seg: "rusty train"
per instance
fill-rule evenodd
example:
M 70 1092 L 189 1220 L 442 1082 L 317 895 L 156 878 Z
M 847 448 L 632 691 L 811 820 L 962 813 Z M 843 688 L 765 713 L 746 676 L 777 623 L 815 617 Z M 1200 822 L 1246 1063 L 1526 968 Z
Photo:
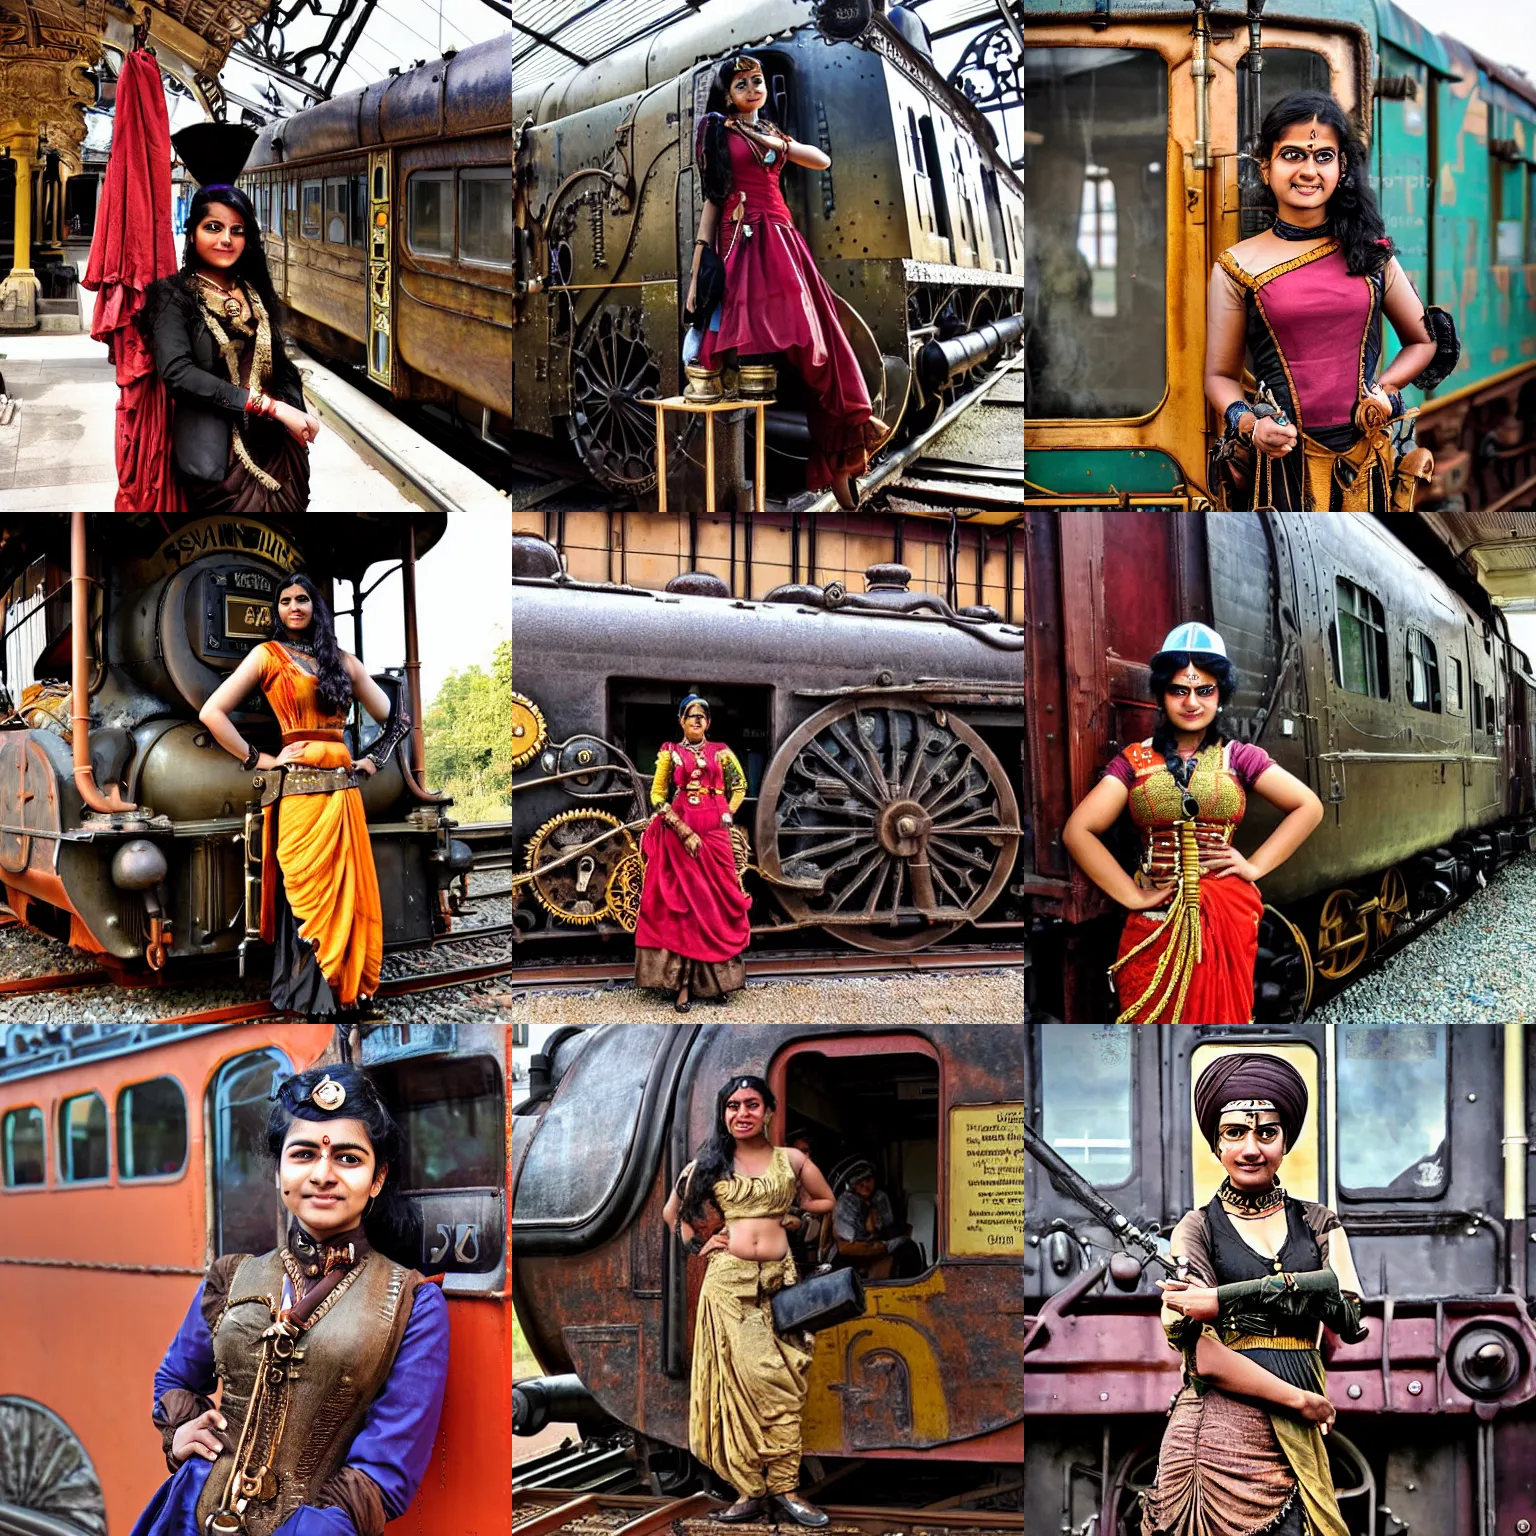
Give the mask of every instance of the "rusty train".
M 375 674 L 390 699 L 404 696 L 415 726 L 411 738 L 362 789 L 382 898 L 386 948 L 426 943 L 450 921 L 445 892 L 473 860 L 468 845 L 450 836 L 449 801 L 425 788 L 415 622 L 415 563 L 444 533 L 445 514 L 273 519 L 134 516 L 70 514 L 13 518 L 0 525 L 0 631 L 6 704 L 0 727 L 0 886 L 18 920 L 86 953 L 123 980 L 201 957 L 244 955 L 260 933 L 260 789 L 198 721 L 198 710 L 226 675 L 268 634 L 281 578 L 303 564 L 332 598 L 336 579 L 359 583 L 370 564 L 399 559 L 403 570 L 406 664 Z M 258 693 L 233 718 L 264 751 L 277 751 L 277 721 Z M 358 711 L 347 727 L 355 756 L 381 727 Z
M 1366 1338 L 1350 1346 L 1325 1333 L 1328 1394 L 1339 1414 L 1325 1443 L 1349 1536 L 1469 1536 L 1526 1529 L 1536 1518 L 1530 1468 L 1536 1459 L 1536 1333 L 1531 1320 L 1529 1117 L 1534 1094 L 1531 1025 L 1305 1023 L 1277 1028 L 1037 1024 L 1028 1029 L 1025 1291 L 1026 1532 L 1140 1536 L 1139 1492 L 1153 1483 L 1167 1410 L 1180 1385 L 1180 1360 L 1162 1335 L 1156 1279 L 1167 1278 L 1168 1236 L 1186 1210 L 1208 1203 L 1223 1174 L 1192 1119 L 1191 1086 L 1212 1056 L 1231 1049 L 1270 1051 L 1288 1060 L 1309 1084 L 1310 1112 L 1281 1172 L 1291 1195 L 1325 1203 L 1340 1216 L 1362 1284 Z
M 1026 511 L 1029 721 L 1023 804 L 1022 886 L 1032 904 L 1036 1006 L 1046 1015 L 1087 1022 L 1118 1013 L 1104 978 L 1123 918 L 1074 865 L 1059 841 L 1065 820 L 1118 750 L 1149 735 L 1155 719 L 1146 663 L 1174 624 L 1196 617 L 1223 634 L 1242 686 L 1223 717 L 1229 737 L 1256 743 L 1319 794 L 1326 819 L 1290 860 L 1265 878 L 1255 1007 L 1260 1021 L 1296 1020 L 1383 950 L 1404 940 L 1512 858 L 1536 849 L 1536 675 L 1495 605 L 1418 518 L 1235 512 L 1168 517 L 1158 512 L 1039 508 Z M 1268 836 L 1278 813 L 1253 796 L 1236 841 L 1248 853 Z M 1128 833 L 1121 845 L 1128 869 L 1136 853 Z

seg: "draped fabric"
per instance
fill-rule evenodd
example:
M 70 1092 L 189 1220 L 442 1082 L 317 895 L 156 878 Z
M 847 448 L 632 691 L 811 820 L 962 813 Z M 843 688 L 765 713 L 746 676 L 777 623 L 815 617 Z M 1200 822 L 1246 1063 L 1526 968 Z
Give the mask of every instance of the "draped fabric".
M 283 893 L 297 925 L 300 954 L 290 967 L 281 956 L 273 974 L 303 968 L 306 947 L 337 1004 L 348 1008 L 377 991 L 382 957 L 382 906 L 360 790 L 350 788 L 331 793 L 285 796 L 268 807 L 265 847 L 281 872 Z M 270 640 L 258 649 L 262 662 L 260 685 L 286 736 L 300 731 L 341 731 L 343 717 L 329 713 L 318 695 L 318 682 L 278 643 Z M 320 768 L 348 767 L 352 759 L 344 741 L 302 741 L 302 762 Z M 314 1002 L 319 990 L 295 976 L 289 996 L 297 993 Z M 264 938 L 274 941 L 278 933 L 264 928 Z
M 699 1299 L 693 1350 L 689 1408 L 690 1450 L 744 1497 L 793 1492 L 797 1486 L 801 1451 L 801 1420 L 812 1353 L 773 1331 L 770 1298 L 798 1278 L 792 1257 L 760 1262 L 717 1251 L 709 1260 Z

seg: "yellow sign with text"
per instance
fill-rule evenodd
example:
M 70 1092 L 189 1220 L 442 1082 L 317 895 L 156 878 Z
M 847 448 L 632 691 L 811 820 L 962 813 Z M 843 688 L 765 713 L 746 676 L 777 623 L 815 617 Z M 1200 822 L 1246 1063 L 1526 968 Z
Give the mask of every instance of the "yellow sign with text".
M 958 1105 L 951 1107 L 949 1127 L 948 1254 L 955 1257 L 1022 1257 L 1024 1253 L 1024 1107 L 1022 1102 L 991 1105 Z

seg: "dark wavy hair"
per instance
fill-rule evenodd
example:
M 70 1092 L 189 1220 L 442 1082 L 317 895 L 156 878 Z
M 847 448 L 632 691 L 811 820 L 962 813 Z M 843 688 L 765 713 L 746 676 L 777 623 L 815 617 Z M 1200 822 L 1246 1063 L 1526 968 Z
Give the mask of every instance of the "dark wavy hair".
M 737 72 L 734 64 L 743 57 L 751 59 L 767 72 L 767 68 L 756 55 L 737 51 L 726 56 L 716 68 L 706 102 L 706 109 L 697 126 L 695 144 L 695 163 L 699 167 L 704 198 L 723 208 L 733 188 L 730 154 L 725 132 L 731 80 Z M 766 104 L 758 113 L 758 122 L 778 126 Z
M 1334 129 L 1340 145 L 1345 170 L 1327 205 L 1329 219 L 1351 275 L 1373 275 L 1381 271 L 1397 250 L 1389 236 L 1369 179 L 1369 155 L 1361 138 L 1335 98 L 1326 91 L 1300 91 L 1284 96 L 1268 110 L 1261 126 L 1256 153 L 1261 162 L 1269 160 L 1283 131 L 1295 124 L 1316 121 Z M 1279 210 L 1272 191 L 1266 186 L 1262 191 L 1266 206 Z
M 754 1074 L 735 1074 L 718 1091 L 713 1132 L 698 1155 L 686 1198 L 680 1210 L 681 1219 L 695 1229 L 703 1218 L 705 1204 L 711 1201 L 714 1184 L 733 1175 L 736 1140 L 725 1123 L 725 1108 L 729 1097 L 741 1087 L 749 1087 L 760 1094 L 768 1111 L 777 1110 L 776 1098 L 764 1078 Z
M 318 690 L 321 700 L 333 714 L 344 714 L 349 709 L 353 696 L 352 684 L 342 660 L 342 653 L 336 641 L 332 614 L 317 585 L 306 573 L 298 571 L 279 581 L 274 597 L 272 630 L 269 638 L 282 642 L 289 635 L 278 614 L 276 598 L 293 585 L 300 585 L 311 598 L 313 608 L 309 635 L 316 659 Z
M 421 1261 L 421 1227 L 415 1208 L 402 1192 L 402 1166 L 405 1147 L 401 1129 L 367 1074 L 352 1065 L 316 1066 L 285 1079 L 276 1089 L 267 1125 L 267 1151 L 274 1167 L 280 1162 L 285 1140 L 295 1121 L 323 1122 L 350 1119 L 364 1123 L 378 1164 L 387 1166 L 385 1184 L 366 1210 L 362 1223 L 370 1245 L 387 1257 L 409 1268 L 417 1268 Z M 315 1086 L 327 1075 L 346 1091 L 345 1101 L 334 1111 L 324 1111 L 309 1098 Z
M 235 186 L 214 184 L 202 187 L 193 195 L 184 234 L 181 273 L 189 275 L 198 268 L 194 233 L 212 204 L 222 204 L 236 210 L 245 226 L 245 247 L 231 270 L 254 289 L 267 312 L 274 336 L 273 351 L 278 353 L 278 300 L 271 281 L 262 235 L 254 207 L 245 193 Z
M 1190 664 L 1215 678 L 1218 688 L 1218 713 L 1207 728 L 1200 744 L 1201 748 L 1219 744 L 1224 739 L 1220 729 L 1220 710 L 1230 702 L 1239 684 L 1238 674 L 1229 659 L 1213 653 L 1172 651 L 1157 653 L 1150 663 L 1150 695 L 1159 707 L 1159 718 L 1152 737 L 1153 747 L 1166 756 L 1177 751 L 1176 729 L 1167 715 L 1164 703 L 1167 690 L 1178 673 Z
M 738 60 L 742 58 L 750 59 L 761 68 L 767 82 L 768 68 L 755 54 L 738 51 L 726 56 L 717 67 L 711 83 L 706 103 L 706 112 L 717 112 L 723 115 L 728 112 L 731 81 L 739 71 L 735 67 Z M 759 109 L 758 121 L 776 122 L 768 104 Z

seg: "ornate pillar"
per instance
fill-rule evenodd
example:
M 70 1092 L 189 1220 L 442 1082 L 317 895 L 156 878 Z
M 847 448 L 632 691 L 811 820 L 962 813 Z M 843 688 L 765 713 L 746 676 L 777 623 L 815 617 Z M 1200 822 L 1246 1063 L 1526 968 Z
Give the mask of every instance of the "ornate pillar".
M 15 198 L 15 253 L 12 271 L 0 286 L 0 333 L 36 331 L 39 325 L 37 306 L 40 286 L 31 268 L 32 156 L 13 146 L 12 157 L 16 165 Z

